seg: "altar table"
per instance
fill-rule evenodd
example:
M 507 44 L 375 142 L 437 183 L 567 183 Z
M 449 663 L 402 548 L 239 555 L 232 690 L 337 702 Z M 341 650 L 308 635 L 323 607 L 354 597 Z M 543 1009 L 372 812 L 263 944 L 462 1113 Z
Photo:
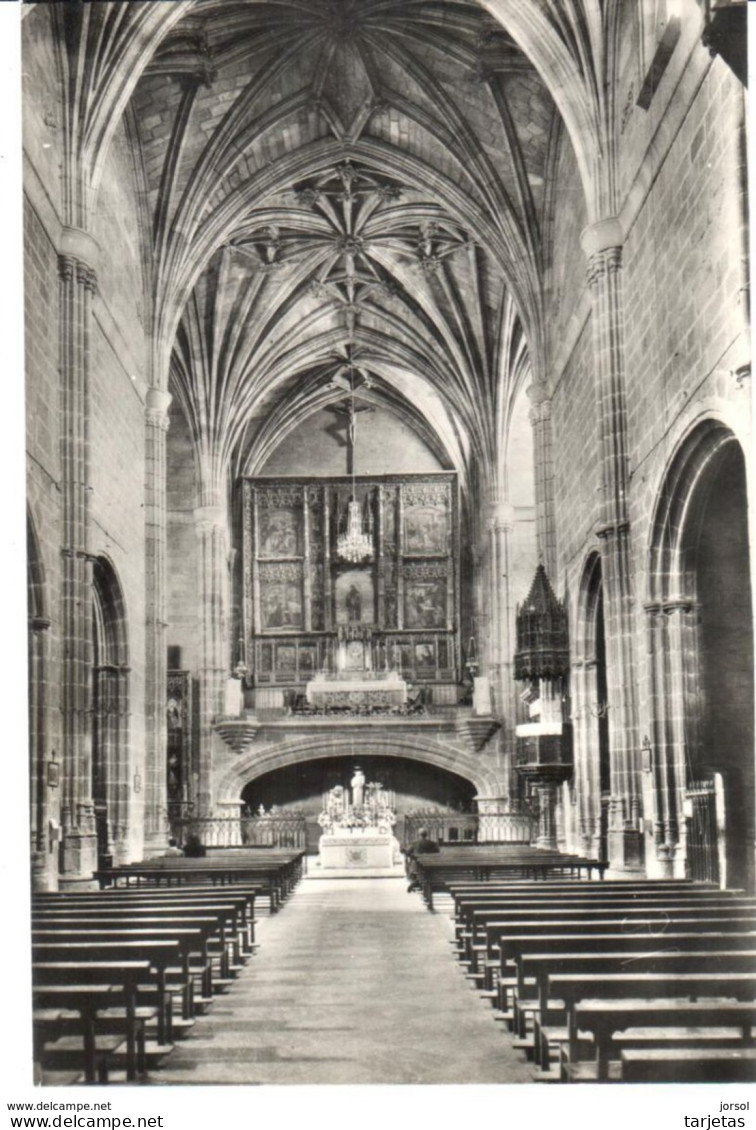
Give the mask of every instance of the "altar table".
M 374 679 L 351 679 L 313 680 L 306 685 L 306 697 L 309 704 L 317 708 L 342 708 L 355 709 L 365 706 L 403 706 L 407 700 L 407 682 L 400 678 Z
M 325 869 L 391 868 L 393 864 L 395 837 L 390 833 L 382 833 L 374 829 L 357 830 L 345 830 L 321 836 L 319 846 L 321 866 Z

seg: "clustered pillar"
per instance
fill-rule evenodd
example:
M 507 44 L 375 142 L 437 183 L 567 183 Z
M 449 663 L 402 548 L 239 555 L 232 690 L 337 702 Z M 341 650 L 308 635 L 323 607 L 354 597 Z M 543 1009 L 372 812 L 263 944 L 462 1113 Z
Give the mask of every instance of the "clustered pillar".
M 225 510 L 221 505 L 205 505 L 195 509 L 194 514 L 198 548 L 200 620 L 199 677 L 199 722 L 200 744 L 199 778 L 197 783 L 196 810 L 199 817 L 207 817 L 212 814 L 213 800 L 211 788 L 212 766 L 212 728 L 215 718 L 223 712 L 225 683 L 228 673 L 226 627 L 227 588 L 228 584 L 228 534 Z
M 584 231 L 582 241 L 588 260 L 588 277 L 593 299 L 593 335 L 595 372 L 599 417 L 602 497 L 601 520 L 597 532 L 601 546 L 606 638 L 609 723 L 611 762 L 611 794 L 609 802 L 608 850 L 612 867 L 631 871 L 642 867 L 640 826 L 641 814 L 632 650 L 632 608 L 630 539 L 627 506 L 628 473 L 627 460 L 627 416 L 625 396 L 623 307 L 622 292 L 622 231 L 618 220 L 611 218 L 599 222 Z
M 51 622 L 47 617 L 33 616 L 29 622 L 29 731 L 30 771 L 31 851 L 31 873 L 33 890 L 38 892 L 53 889 L 53 880 L 49 866 L 48 834 L 49 806 L 47 771 L 46 683 L 48 659 L 48 639 Z
M 89 550 L 90 496 L 90 462 L 89 435 L 91 404 L 90 380 L 92 303 L 96 288 L 96 244 L 85 231 L 66 227 L 61 236 L 59 258 L 60 343 L 61 576 L 61 637 L 64 642 L 61 666 L 61 759 L 63 767 L 61 819 L 62 825 L 61 882 L 63 886 L 88 885 L 97 864 L 97 846 L 92 786 L 91 704 L 92 623 L 92 565 Z
M 151 388 L 147 391 L 145 418 L 145 462 L 146 612 L 145 741 L 145 853 L 163 850 L 167 844 L 168 823 L 166 801 L 166 737 L 165 716 L 167 665 L 166 654 L 166 436 L 169 424 L 168 408 L 171 401 L 170 393 L 157 388 Z
M 556 532 L 554 494 L 554 482 L 552 440 L 551 401 L 544 384 L 534 383 L 526 392 L 532 403 L 529 416 L 533 432 L 536 526 L 537 546 L 539 558 L 543 563 L 549 576 L 554 579 L 557 575 Z
M 598 701 L 596 666 L 595 658 L 575 657 L 571 665 L 571 695 L 575 708 L 572 714 L 575 786 L 578 809 L 577 820 L 577 831 L 581 851 L 588 856 L 599 858 L 603 852 L 601 841 L 601 788 L 599 764 L 599 739 L 597 718 L 592 716 L 587 704 Z
M 491 612 L 490 666 L 493 688 L 494 708 L 502 727 L 499 741 L 504 761 L 502 778 L 506 779 L 510 795 L 516 795 L 517 785 L 514 778 L 513 757 L 514 684 L 512 674 L 513 653 L 512 628 L 512 613 L 510 589 L 510 537 L 514 522 L 514 511 L 510 502 L 496 501 L 490 507 L 488 527 L 489 547 L 490 608 Z
M 686 754 L 694 740 L 690 719 L 691 711 L 686 708 L 686 684 L 698 667 L 694 660 L 696 645 L 698 609 L 694 602 L 683 596 L 646 606 L 649 633 L 650 653 L 653 658 L 652 681 L 654 700 L 653 753 L 651 771 L 654 775 L 652 795 L 654 800 L 653 827 L 656 860 L 648 860 L 661 877 L 676 878 L 685 877 L 687 827 L 684 812 L 688 774 Z
M 99 772 L 101 776 L 97 798 L 105 802 L 107 814 L 107 839 L 106 850 L 115 865 L 127 862 L 129 854 L 130 788 L 129 771 L 129 731 L 128 690 L 129 668 L 124 665 L 105 664 L 94 669 L 96 703 L 94 715 L 99 749 Z

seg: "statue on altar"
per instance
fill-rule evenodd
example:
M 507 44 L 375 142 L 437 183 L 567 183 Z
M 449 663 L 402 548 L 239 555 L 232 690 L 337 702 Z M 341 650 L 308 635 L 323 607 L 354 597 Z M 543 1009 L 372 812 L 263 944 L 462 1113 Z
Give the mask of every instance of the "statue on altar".
M 384 789 L 380 782 L 367 783 L 362 769 L 356 766 L 351 782 L 351 802 L 349 790 L 340 785 L 335 786 L 324 796 L 323 807 L 318 821 L 324 833 L 329 834 L 341 831 L 383 833 L 390 832 L 396 821 L 394 809 L 394 794 Z
M 352 806 L 355 808 L 362 808 L 363 804 L 364 791 L 366 783 L 366 779 L 360 767 L 356 767 L 354 775 L 350 782 L 352 793 Z
M 398 856 L 399 846 L 393 834 L 393 827 L 396 822 L 394 794 L 377 782 L 368 783 L 360 767 L 356 766 L 348 789 L 338 784 L 323 797 L 323 809 L 317 820 L 322 830 L 319 848 L 321 866 L 328 868 L 390 867 Z

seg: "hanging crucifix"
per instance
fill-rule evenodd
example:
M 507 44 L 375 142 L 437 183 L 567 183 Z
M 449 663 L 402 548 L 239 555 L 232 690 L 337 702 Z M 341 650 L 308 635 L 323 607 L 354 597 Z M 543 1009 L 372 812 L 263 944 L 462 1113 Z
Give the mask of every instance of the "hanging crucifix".
M 355 454 L 356 438 L 357 414 L 365 412 L 374 412 L 373 408 L 367 405 L 356 406 L 353 395 L 348 400 L 329 406 L 331 410 L 344 421 L 347 452 L 347 459 L 346 474 L 351 476 L 356 474 Z

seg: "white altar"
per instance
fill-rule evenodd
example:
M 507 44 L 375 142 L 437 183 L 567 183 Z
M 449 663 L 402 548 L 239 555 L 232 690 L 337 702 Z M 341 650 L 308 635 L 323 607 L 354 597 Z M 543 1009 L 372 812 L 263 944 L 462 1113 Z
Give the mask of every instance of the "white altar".
M 396 819 L 393 809 L 393 795 L 379 783 L 367 783 L 361 770 L 356 768 L 350 783 L 351 791 L 339 785 L 330 790 L 323 798 L 323 809 L 317 821 L 323 830 L 319 843 L 320 866 L 324 869 L 354 870 L 391 868 L 398 856 L 399 845 L 392 832 Z
M 330 869 L 391 868 L 393 864 L 395 839 L 392 834 L 367 828 L 359 829 L 355 828 L 338 833 L 321 835 L 319 847 L 321 867 Z

